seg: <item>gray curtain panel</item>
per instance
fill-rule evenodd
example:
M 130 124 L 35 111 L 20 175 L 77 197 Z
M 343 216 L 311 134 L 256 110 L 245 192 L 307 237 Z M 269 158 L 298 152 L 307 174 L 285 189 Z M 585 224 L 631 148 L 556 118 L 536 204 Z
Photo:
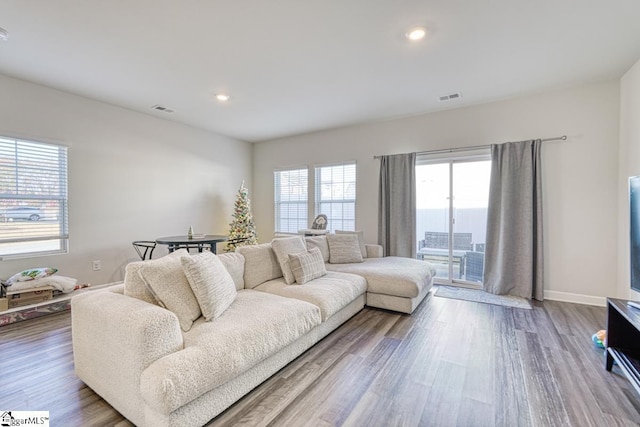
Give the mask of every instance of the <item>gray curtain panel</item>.
M 416 196 L 415 169 L 416 153 L 409 153 L 400 155 L 382 156 L 380 160 L 379 204 L 378 219 L 378 243 L 383 246 L 385 256 L 396 256 L 416 258 Z
M 543 279 L 544 275 L 541 168 L 541 139 L 492 145 L 491 152 L 492 159 L 488 211 L 484 282 L 484 289 L 489 293 L 518 296 L 530 299 L 543 300 Z

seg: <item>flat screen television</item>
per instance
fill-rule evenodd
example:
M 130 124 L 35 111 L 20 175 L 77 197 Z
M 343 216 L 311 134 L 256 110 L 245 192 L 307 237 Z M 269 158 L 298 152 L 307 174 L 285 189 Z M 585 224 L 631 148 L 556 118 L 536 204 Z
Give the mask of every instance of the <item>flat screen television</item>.
M 640 294 L 640 176 L 629 177 L 629 196 L 630 218 L 630 276 L 631 288 Z

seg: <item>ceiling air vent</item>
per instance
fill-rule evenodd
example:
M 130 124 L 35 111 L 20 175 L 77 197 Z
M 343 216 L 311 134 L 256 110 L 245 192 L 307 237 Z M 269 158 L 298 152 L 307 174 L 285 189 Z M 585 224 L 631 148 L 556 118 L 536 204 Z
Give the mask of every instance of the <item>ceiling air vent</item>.
M 175 111 L 172 109 L 159 105 L 155 105 L 151 108 L 158 111 L 160 111 L 167 113 L 172 113 Z
M 439 101 L 444 102 L 442 101 L 447 101 L 461 98 L 461 93 L 459 92 L 455 92 L 457 93 L 454 93 L 442 96 L 439 97 Z

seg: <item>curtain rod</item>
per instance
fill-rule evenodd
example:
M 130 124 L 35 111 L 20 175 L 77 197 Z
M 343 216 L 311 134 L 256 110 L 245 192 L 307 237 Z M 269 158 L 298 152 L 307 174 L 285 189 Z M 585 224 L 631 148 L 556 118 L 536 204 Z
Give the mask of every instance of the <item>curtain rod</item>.
M 472 146 L 455 148 L 445 149 L 432 150 L 416 152 L 417 155 L 429 154 L 450 153 L 461 151 L 473 150 L 480 149 L 490 148 L 492 145 L 482 145 L 478 146 Z M 540 141 L 544 142 L 560 140 L 567 140 L 567 135 L 556 137 L 543 139 Z M 383 156 L 379 155 L 374 155 L 373 158 L 375 159 L 379 159 Z

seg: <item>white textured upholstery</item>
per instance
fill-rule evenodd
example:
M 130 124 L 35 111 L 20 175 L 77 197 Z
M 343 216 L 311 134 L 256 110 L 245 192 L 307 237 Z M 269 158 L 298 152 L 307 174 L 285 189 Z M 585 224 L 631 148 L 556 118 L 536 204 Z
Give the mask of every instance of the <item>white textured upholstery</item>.
M 148 406 L 145 407 L 145 426 L 196 426 L 205 424 L 265 380 L 287 364 L 361 310 L 364 306 L 364 294 L 326 321 L 293 343 L 283 348 L 277 353 L 248 370 L 237 377 L 197 398 L 189 403 L 166 415 L 154 410 Z
M 329 262 L 329 248 L 326 235 L 320 236 L 309 236 L 305 237 L 305 242 L 308 250 L 316 247 L 322 252 L 324 263 Z
M 145 283 L 139 274 L 140 269 L 143 265 L 145 261 L 140 261 L 134 262 L 128 264 L 125 269 L 124 286 L 124 294 L 133 298 L 139 299 L 149 303 L 157 305 L 157 302 L 153 294 L 150 292 Z
M 156 410 L 166 414 L 232 379 L 301 337 L 321 323 L 320 310 L 316 306 L 302 301 L 251 290 L 241 290 L 233 303 L 220 317 L 211 322 L 206 322 L 200 318 L 190 332 L 184 334 L 185 349 L 166 356 L 152 364 L 142 373 L 140 385 L 142 394 L 147 404 Z
M 280 266 L 284 279 L 287 284 L 291 284 L 295 282 L 295 278 L 290 265 L 289 254 L 296 254 L 304 252 L 307 249 L 302 236 L 294 236 L 290 237 L 273 239 L 271 245 Z
M 356 275 L 341 273 L 330 272 L 325 275 L 303 285 L 288 285 L 281 279 L 277 279 L 264 283 L 254 289 L 256 290 L 308 302 L 315 305 L 320 308 L 322 315 L 322 320 L 325 321 L 346 306 L 355 299 L 366 292 L 366 282 L 364 278 Z
M 367 292 L 366 296 L 368 306 L 410 314 L 415 310 L 420 303 L 430 292 L 431 286 L 427 287 L 423 287 L 419 295 L 413 298 L 403 297 Z
M 203 252 L 195 255 L 181 257 L 181 261 L 182 267 L 199 305 L 203 315 L 208 322 L 220 316 L 233 302 L 237 293 L 235 285 L 232 278 L 218 257 L 210 252 Z
M 367 253 L 367 258 L 380 258 L 384 256 L 383 249 L 384 248 L 380 245 L 374 244 L 365 244 L 365 246 Z
M 182 249 L 172 253 L 172 256 L 167 256 L 157 259 L 143 262 L 138 274 L 154 295 L 160 305 L 175 313 L 179 320 L 181 327 L 184 331 L 188 331 L 191 327 L 193 322 L 202 314 L 198 302 L 184 273 L 181 264 L 180 257 L 189 255 L 187 250 Z
M 321 277 L 326 274 L 326 270 L 322 254 L 317 247 L 301 253 L 288 255 L 290 261 L 289 263 L 297 284 L 304 284 L 316 278 Z
M 151 259 L 146 261 L 141 261 L 129 263 L 125 269 L 124 287 L 125 286 L 124 294 L 131 297 L 139 299 L 157 305 L 157 301 L 155 297 L 139 274 L 141 267 L 152 261 Z M 167 255 L 169 257 L 179 257 L 185 254 L 186 250 L 182 250 L 173 252 Z
M 359 244 L 357 235 L 353 234 L 332 234 L 327 236 L 327 239 L 329 247 L 329 263 L 335 264 L 352 263 L 359 263 L 363 262 L 363 259 Z
M 72 334 L 75 371 L 78 377 L 126 417 L 137 425 L 146 425 L 143 411 L 144 403 L 141 396 L 139 380 L 141 373 L 155 361 L 165 356 L 173 354 L 183 348 L 183 337 L 177 317 L 170 311 L 137 299 L 106 290 L 90 291 L 76 296 L 71 299 Z
M 217 255 L 219 259 L 225 267 L 231 276 L 235 284 L 237 290 L 244 289 L 244 274 L 245 258 L 241 254 L 234 252 L 230 252 Z
M 414 259 L 399 257 L 385 257 L 383 258 L 369 258 L 359 264 L 327 264 L 327 270 L 343 272 L 361 275 L 367 279 L 368 292 L 412 298 L 417 297 L 424 287 L 432 287 L 432 276 L 436 274 L 430 263 Z
M 194 322 L 190 331 L 183 333 L 175 313 L 143 300 L 152 299 L 135 280 L 108 289 L 79 295 L 72 300 L 72 323 L 74 354 L 78 376 L 133 423 L 140 426 L 162 426 L 203 425 L 362 309 L 367 298 L 368 305 L 411 313 L 428 292 L 432 282 L 431 266 L 423 261 L 389 258 L 374 258 L 382 255 L 379 245 L 365 245 L 369 259 L 359 264 L 328 264 L 324 267 L 333 271 L 344 267 L 359 274 L 351 274 L 332 271 L 303 285 L 287 285 L 270 244 L 240 247 L 236 253 L 218 255 L 239 290 L 233 303 L 217 318 L 207 323 L 202 316 Z M 151 263 L 147 261 L 127 268 L 127 272 L 136 272 Z M 164 276 L 165 282 L 174 280 L 170 274 Z
M 364 240 L 364 232 L 362 231 L 350 231 L 336 230 L 335 233 L 338 234 L 353 234 L 357 236 L 360 249 L 363 258 L 367 258 L 367 251 Z
M 251 289 L 265 282 L 282 276 L 282 271 L 270 243 L 242 246 L 235 251 L 245 257 L 245 267 L 244 276 L 245 288 Z

